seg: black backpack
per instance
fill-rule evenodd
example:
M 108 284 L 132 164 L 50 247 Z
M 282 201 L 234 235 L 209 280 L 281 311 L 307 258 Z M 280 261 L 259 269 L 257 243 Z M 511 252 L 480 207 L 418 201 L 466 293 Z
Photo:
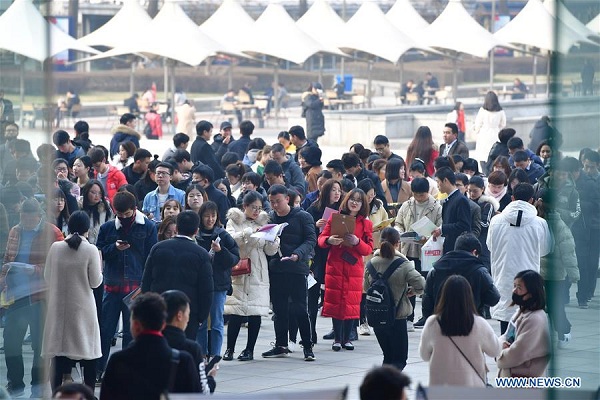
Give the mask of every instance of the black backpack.
M 389 278 L 403 262 L 407 261 L 405 258 L 401 257 L 391 263 L 387 269 L 383 274 L 377 272 L 370 261 L 367 264 L 367 270 L 373 280 L 366 293 L 366 300 L 365 305 L 368 324 L 374 328 L 391 327 L 394 322 L 397 310 L 396 303 L 388 283 Z

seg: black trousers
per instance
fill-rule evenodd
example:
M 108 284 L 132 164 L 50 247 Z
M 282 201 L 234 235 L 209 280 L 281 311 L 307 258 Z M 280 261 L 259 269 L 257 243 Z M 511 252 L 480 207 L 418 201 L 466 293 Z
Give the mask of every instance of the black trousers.
M 383 364 L 388 364 L 393 366 L 402 371 L 407 364 L 408 352 L 408 344 L 407 321 L 406 319 L 396 319 L 391 327 L 379 328 L 374 328 L 375 335 L 382 350 L 384 355 Z
M 597 282 L 597 277 L 598 265 L 600 254 L 600 246 L 597 245 L 600 243 L 600 229 L 583 228 L 573 229 L 576 246 L 576 253 L 580 275 L 580 279 L 578 283 L 577 301 L 581 304 L 585 303 L 594 296 Z
M 52 391 L 62 385 L 63 374 L 70 374 L 73 366 L 77 362 L 79 362 L 83 370 L 84 384 L 94 390 L 96 377 L 96 360 L 73 360 L 69 358 L 61 356 L 52 358 L 52 367 L 53 373 L 51 383 Z
M 544 283 L 548 302 L 548 313 L 553 329 L 557 332 L 559 340 L 563 340 L 565 334 L 570 333 L 571 329 L 571 325 L 567 317 L 565 310 L 565 297 L 564 292 L 567 285 L 567 280 L 557 281 L 546 280 Z
M 284 347 L 288 346 L 289 318 L 296 318 L 302 342 L 302 344 L 311 344 L 311 325 L 308 313 L 308 295 L 307 280 L 306 276 L 298 274 L 274 274 L 270 273 L 270 296 L 275 317 L 274 324 L 276 338 L 275 345 Z
M 317 344 L 316 324 L 318 312 L 318 303 L 321 292 L 319 283 L 314 285 L 308 289 L 308 309 L 309 317 L 311 324 L 311 340 L 313 344 Z M 296 319 L 291 318 L 289 321 L 289 339 L 292 341 L 297 342 L 298 325 Z
M 228 316 L 229 320 L 227 327 L 227 348 L 233 351 L 235 348 L 240 329 L 244 319 L 247 318 L 248 324 L 248 335 L 247 344 L 245 349 L 251 352 L 253 352 L 259 334 L 261 323 L 261 315 L 245 317 L 233 314 Z

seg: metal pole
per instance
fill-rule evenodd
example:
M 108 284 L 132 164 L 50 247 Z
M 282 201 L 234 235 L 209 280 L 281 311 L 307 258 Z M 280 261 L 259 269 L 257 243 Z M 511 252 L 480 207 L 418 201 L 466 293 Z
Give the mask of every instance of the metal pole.
M 550 96 L 550 83 L 551 59 L 551 54 L 552 53 L 548 52 L 547 66 L 546 87 L 546 95 L 548 99 Z
M 372 74 L 373 62 L 372 60 L 368 60 L 368 78 L 367 91 L 368 107 L 371 108 L 372 106 L 372 88 L 371 90 L 372 82 Z
M 537 56 L 535 53 L 533 56 L 533 97 L 536 98 L 537 94 Z
M 169 81 L 168 70 L 168 61 L 166 57 L 164 57 L 163 60 L 163 72 L 164 74 L 163 79 L 164 97 L 166 103 L 168 100 L 168 85 Z
M 323 54 L 319 54 L 319 65 L 318 80 L 322 85 L 323 83 L 323 69 L 324 63 Z
M 493 48 L 489 51 L 491 52 L 490 56 L 489 89 L 490 91 L 493 90 L 494 76 L 495 48 Z M 492 0 L 491 20 L 490 27 L 490 32 L 493 34 L 495 30 L 495 20 L 496 4 L 496 0 Z
M 135 56 L 131 63 L 130 75 L 129 79 L 130 87 L 130 95 L 133 95 L 135 92 L 135 87 L 134 89 L 135 83 L 135 60 Z
M 233 89 L 233 60 L 231 60 L 228 69 L 228 85 L 227 90 L 232 89 Z
M 20 103 L 21 107 L 19 115 L 20 115 L 19 120 L 19 125 L 22 129 L 24 120 L 24 115 L 23 108 L 25 100 L 25 87 L 24 83 L 25 79 L 25 57 L 23 56 L 19 56 L 20 64 Z
M 453 99 L 456 104 L 457 98 L 457 89 L 458 91 L 457 82 L 457 60 L 455 56 L 452 60 L 453 66 L 453 91 L 452 89 Z
M 274 94 L 278 91 L 279 83 L 279 62 L 277 61 L 274 67 Z M 279 105 L 278 97 L 275 95 L 274 104 L 275 110 L 275 119 L 276 127 L 280 126 L 279 125 L 279 115 L 278 111 Z
M 176 134 L 175 111 L 175 85 L 176 87 L 175 78 L 175 61 L 171 60 L 170 63 L 169 69 L 171 81 L 171 90 L 170 94 L 171 104 L 171 132 L 174 136 Z

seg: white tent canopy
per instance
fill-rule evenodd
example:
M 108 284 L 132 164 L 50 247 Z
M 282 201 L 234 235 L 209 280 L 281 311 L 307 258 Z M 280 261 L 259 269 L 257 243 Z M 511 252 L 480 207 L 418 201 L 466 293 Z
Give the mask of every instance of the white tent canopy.
M 160 11 L 152 21 L 148 28 L 148 34 L 144 35 L 138 34 L 125 41 L 121 41 L 122 44 L 98 56 L 92 57 L 86 60 L 93 60 L 135 53 L 148 54 L 163 57 L 193 66 L 197 66 L 208 57 L 213 56 L 218 52 L 223 50 L 223 46 L 204 34 L 198 27 L 185 13 L 178 4 L 170 1 L 164 3 Z
M 48 22 L 30 0 L 16 0 L 0 17 L 0 49 L 7 50 L 27 57 L 42 62 L 48 58 L 69 49 L 82 51 L 93 54 L 99 53 L 92 48 L 81 43 L 54 25 Z
M 597 16 L 586 25 L 586 27 L 593 31 L 595 33 L 599 35 L 600 35 L 600 14 L 597 15 Z
M 78 40 L 88 46 L 98 46 L 117 47 L 124 42 L 124 38 L 132 38 L 140 35 L 144 32 L 150 32 L 149 27 L 152 20 L 145 10 L 142 7 L 138 1 L 134 0 L 127 0 L 119 11 L 106 23 L 99 28 Z
M 415 39 L 419 36 L 420 31 L 428 27 L 429 23 L 415 10 L 409 0 L 397 0 L 386 14 L 387 17 L 394 25 L 398 29 Z
M 327 52 L 327 48 L 316 41 L 310 36 L 298 27 L 294 21 L 286 11 L 281 4 L 270 3 L 255 23 L 252 31 L 242 34 L 248 39 L 244 41 L 244 47 L 243 51 L 254 55 L 256 54 L 265 55 L 299 64 L 305 62 L 310 56 L 323 51 Z
M 337 51 L 342 43 L 344 36 L 344 29 L 345 23 L 342 19 L 331 7 L 325 0 L 316 0 L 313 4 L 307 11 L 296 23 L 302 30 L 324 45 L 333 48 Z
M 507 45 L 499 39 L 495 37 L 472 18 L 458 0 L 450 0 L 447 6 L 434 22 L 422 31 L 423 41 L 428 46 L 472 55 L 482 58 L 486 58 L 490 50 L 497 46 Z
M 386 17 L 381 10 L 375 3 L 365 2 L 346 24 L 344 32 L 344 39 L 341 47 L 347 49 L 351 49 L 371 54 L 384 59 L 393 63 L 398 62 L 401 56 L 410 49 L 422 49 L 428 51 L 433 50 L 422 45 L 397 29 Z
M 558 22 L 546 9 L 540 0 L 529 0 L 525 7 L 506 25 L 493 35 L 498 39 L 506 42 L 536 47 L 548 51 L 554 51 L 566 54 L 572 46 L 581 41 L 590 42 L 558 19 Z M 560 33 L 558 43 L 554 39 L 554 30 L 558 28 Z
M 240 52 L 244 49 L 245 38 L 247 33 L 252 31 L 254 26 L 255 21 L 250 17 L 239 3 L 235 0 L 225 0 L 221 6 L 200 26 L 200 30 L 211 38 L 215 38 L 228 49 Z M 223 28 L 225 27 L 232 27 L 235 29 Z
M 557 0 L 544 0 L 543 4 L 546 9 L 553 17 L 557 17 L 561 21 L 567 26 L 579 34 L 584 38 L 593 37 L 599 36 L 587 27 L 580 21 L 565 7 L 563 3 Z

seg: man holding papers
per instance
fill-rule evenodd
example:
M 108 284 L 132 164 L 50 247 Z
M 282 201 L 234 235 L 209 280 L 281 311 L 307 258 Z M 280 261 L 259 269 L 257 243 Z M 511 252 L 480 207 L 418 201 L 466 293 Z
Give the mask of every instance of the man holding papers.
M 289 224 L 282 229 L 280 237 L 280 252 L 269 263 L 270 295 L 275 316 L 274 323 L 276 338 L 275 346 L 269 351 L 262 353 L 263 358 L 284 357 L 289 354 L 288 343 L 288 337 L 289 317 L 296 318 L 302 341 L 305 361 L 314 361 L 315 357 L 312 350 L 311 329 L 307 305 L 307 277 L 309 273 L 309 267 L 308 263 L 313 254 L 316 243 L 315 224 L 310 214 L 300 208 L 290 208 L 289 203 L 288 189 L 282 185 L 272 185 L 268 192 L 269 200 L 273 210 L 270 216 L 271 222 L 275 224 Z

